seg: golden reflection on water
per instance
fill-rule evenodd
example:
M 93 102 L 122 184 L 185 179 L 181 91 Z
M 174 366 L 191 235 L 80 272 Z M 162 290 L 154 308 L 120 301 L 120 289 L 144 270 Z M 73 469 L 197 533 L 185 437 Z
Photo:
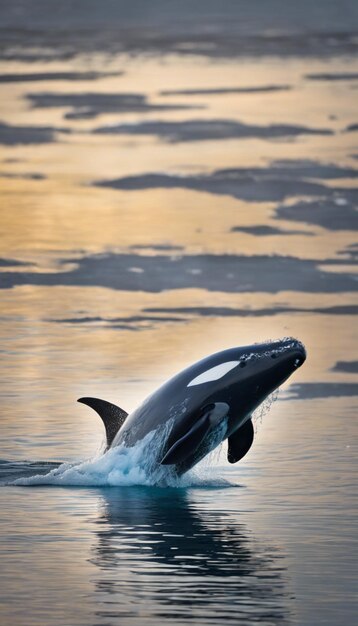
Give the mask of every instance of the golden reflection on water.
M 57 142 L 48 144 L 3 146 L 0 165 L 1 210 L 1 257 L 26 261 L 32 265 L 11 268 L 15 272 L 52 273 L 70 271 L 84 254 L 119 252 L 148 255 L 215 254 L 260 255 L 288 255 L 303 259 L 340 259 L 342 250 L 355 243 L 354 233 L 347 230 L 330 231 L 318 225 L 273 219 L 277 202 L 247 202 L 232 197 L 176 188 L 119 191 L 92 186 L 95 181 L 159 172 L 186 176 L 225 168 L 248 167 L 268 167 L 272 161 L 310 159 L 354 168 L 355 134 L 342 131 L 355 120 L 354 93 L 346 82 L 318 82 L 305 80 L 305 74 L 332 70 L 332 64 L 302 59 L 283 61 L 278 59 L 208 62 L 199 58 L 133 58 L 117 56 L 105 61 L 107 72 L 124 70 L 125 74 L 92 81 L 39 81 L 6 84 L 0 103 L 0 119 L 8 124 L 58 127 Z M 31 394 L 32 384 L 40 397 L 46 386 L 47 402 L 56 413 L 56 402 L 66 414 L 73 399 L 96 388 L 96 395 L 123 396 L 127 408 L 133 408 L 139 399 L 170 374 L 207 353 L 230 346 L 288 335 L 298 336 L 308 345 L 309 361 L 296 377 L 296 381 L 351 379 L 355 376 L 329 372 L 337 360 L 350 360 L 353 318 L 300 312 L 258 317 L 200 317 L 182 314 L 176 321 L 146 319 L 145 308 L 174 309 L 166 315 L 176 316 L 175 308 L 202 306 L 264 309 L 279 306 L 306 308 L 355 304 L 354 294 L 280 292 L 275 294 L 209 292 L 199 289 L 169 290 L 161 293 L 121 292 L 98 287 L 22 286 L 3 292 L 0 306 L 3 323 L 1 334 L 5 352 L 3 377 L 19 396 L 24 388 Z M 332 129 L 333 135 L 302 135 L 292 139 L 265 140 L 257 138 L 169 143 L 152 136 L 90 134 L 98 126 L 149 121 L 181 121 L 228 119 L 256 125 L 285 124 Z M 76 94 L 91 93 L 144 93 L 150 104 L 191 106 L 196 108 L 151 111 L 144 113 L 101 113 L 89 119 L 67 119 L 63 116 L 72 108 L 34 108 L 26 97 L 30 93 Z M 255 87 L 264 85 L 288 85 L 291 89 L 271 93 L 163 95 L 161 91 L 199 88 Z M 103 57 L 97 55 L 84 63 L 80 60 L 51 63 L 35 62 L 30 71 L 103 70 Z M 231 231 L 232 227 L 264 225 L 299 231 L 303 234 L 260 236 Z M 111 318 L 142 316 L 135 329 L 115 328 Z M 0 64 L 3 72 L 29 72 L 28 64 L 8 61 Z M 324 180 L 327 187 L 351 188 L 356 182 L 352 179 Z M 44 416 L 40 412 L 30 421 L 33 434 L 43 429 Z M 332 275 L 349 269 L 350 259 L 346 266 L 324 266 Z M 5 420 L 11 419 L 12 394 L 5 401 Z M 334 61 L 335 72 L 346 71 L 344 60 Z M 44 175 L 44 181 L 20 178 L 32 173 Z M 62 319 L 102 318 L 82 324 Z M 132 247 L 167 245 L 166 251 Z M 27 413 L 20 398 L 16 399 L 21 415 Z M 77 408 L 77 424 L 84 424 L 81 410 Z
M 230 63 L 216 62 L 210 65 L 204 61 L 172 57 L 164 62 L 153 59 L 116 59 L 106 67 L 107 71 L 125 68 L 125 75 L 92 81 L 49 81 L 9 84 L 3 87 L 5 96 L 0 102 L 0 120 L 17 125 L 45 125 L 71 129 L 73 134 L 58 134 L 58 144 L 2 147 L 1 173 L 21 176 L 32 172 L 46 175 L 46 180 L 22 180 L 18 178 L 0 178 L 0 187 L 4 209 L 1 219 L 1 248 L 4 255 L 15 254 L 23 258 L 46 251 L 76 250 L 97 251 L 139 243 L 175 243 L 196 251 L 293 254 L 310 258 L 324 258 L 354 241 L 354 236 L 347 231 L 331 234 L 318 227 L 299 226 L 315 233 L 316 237 L 253 237 L 229 232 L 233 225 L 252 225 L 269 222 L 275 205 L 271 203 L 247 203 L 227 196 L 172 189 L 123 192 L 95 188 L 91 186 L 94 181 L 152 172 L 182 173 L 209 172 L 218 168 L 266 166 L 272 161 L 282 159 L 312 159 L 352 166 L 356 142 L 354 133 L 342 132 L 355 119 L 355 98 L 346 96 L 350 85 L 303 81 L 308 66 L 304 60 L 254 62 Z M 335 134 L 327 136 L 303 135 L 293 140 L 262 141 L 258 139 L 201 141 L 170 144 L 149 136 L 91 135 L 91 130 L 99 126 L 159 119 L 168 121 L 230 119 L 257 125 L 277 124 L 281 123 L 333 129 Z M 145 113 L 102 114 L 90 120 L 63 120 L 64 108 L 33 109 L 25 98 L 28 93 L 87 93 L 145 93 L 154 103 L 203 104 L 206 108 L 195 110 L 154 111 Z M 290 85 L 292 90 L 272 93 L 178 96 L 165 97 L 158 95 L 162 89 L 229 86 L 247 87 L 267 84 Z M 36 71 L 64 70 L 66 65 L 36 63 Z M 2 66 L 9 72 L 28 71 L 26 64 L 12 62 Z M 310 72 L 325 71 L 327 64 L 317 61 L 310 63 Z M 337 60 L 335 71 L 344 71 L 345 65 Z M 341 187 L 345 181 L 326 182 Z M 96 66 L 101 62 L 95 58 L 91 61 Z
M 201 253 L 276 254 L 289 255 L 312 259 L 326 259 L 355 242 L 355 232 L 339 231 L 333 234 L 317 226 L 297 225 L 297 230 L 315 234 L 309 237 L 299 235 L 256 237 L 243 233 L 229 232 L 233 226 L 253 226 L 267 223 L 277 228 L 277 221 L 270 219 L 275 205 L 271 203 L 248 203 L 225 196 L 216 196 L 193 191 L 159 189 L 129 192 L 94 189 L 57 179 L 53 181 L 31 181 L 11 180 L 1 181 L 3 203 L 7 203 L 9 210 L 1 216 L 2 255 L 46 264 L 47 254 L 83 250 L 87 252 L 100 252 L 104 250 L 125 249 L 132 245 L 173 244 L 187 248 L 188 252 Z M 281 220 L 282 228 L 292 229 L 292 223 Z

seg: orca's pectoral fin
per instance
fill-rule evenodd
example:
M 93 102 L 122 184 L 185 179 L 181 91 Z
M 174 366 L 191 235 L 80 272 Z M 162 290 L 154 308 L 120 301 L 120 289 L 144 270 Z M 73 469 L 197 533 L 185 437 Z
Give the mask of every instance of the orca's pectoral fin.
M 107 443 L 107 448 L 109 448 L 122 425 L 127 417 L 128 413 L 112 403 L 97 398 L 87 397 L 83 397 L 77 400 L 79 402 L 87 405 L 96 411 L 101 418 L 105 426 Z
M 246 455 L 250 448 L 253 442 L 254 438 L 254 428 L 251 419 L 249 419 L 236 431 L 228 438 L 228 452 L 227 456 L 229 463 L 236 463 Z
M 187 433 L 175 442 L 166 453 L 160 463 L 163 465 L 170 465 L 179 463 L 195 451 L 199 446 L 208 432 L 220 422 L 229 412 L 229 406 L 225 403 L 217 402 L 219 403 L 212 403 L 204 407 L 202 414 L 197 420 Z

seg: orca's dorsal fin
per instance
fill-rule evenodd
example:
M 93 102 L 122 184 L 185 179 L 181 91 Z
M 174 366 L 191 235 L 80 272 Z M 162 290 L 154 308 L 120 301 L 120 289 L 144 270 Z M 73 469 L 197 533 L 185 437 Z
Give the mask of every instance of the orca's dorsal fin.
M 109 402 L 97 398 L 87 397 L 83 397 L 77 400 L 79 402 L 87 405 L 96 411 L 101 418 L 105 426 L 107 443 L 107 449 L 110 447 L 117 433 L 123 424 L 128 414 L 127 412 L 115 405 Z
M 250 448 L 253 442 L 254 438 L 254 428 L 251 419 L 248 419 L 239 429 L 229 436 L 228 441 L 228 451 L 227 456 L 229 463 L 235 463 L 242 459 L 246 455 Z

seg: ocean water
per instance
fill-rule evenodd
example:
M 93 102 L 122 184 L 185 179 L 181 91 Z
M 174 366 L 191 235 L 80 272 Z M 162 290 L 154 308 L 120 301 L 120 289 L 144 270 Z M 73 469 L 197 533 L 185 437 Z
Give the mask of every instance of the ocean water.
M 0 429 L 0 626 L 99 626 L 213 624 L 320 626 L 354 625 L 357 613 L 357 351 L 356 320 L 358 23 L 356 4 L 348 0 L 289 3 L 282 0 L 170 2 L 63 1 L 55 5 L 47 0 L 0 0 Z M 294 335 L 305 343 L 308 356 L 305 363 L 255 417 L 255 444 L 237 466 L 226 463 L 226 443 L 179 480 L 153 468 L 152 453 L 159 441 L 153 433 L 131 450 L 120 447 L 103 455 L 104 433 L 99 417 L 75 400 L 86 395 L 102 397 L 130 411 L 171 375 L 213 351 Z

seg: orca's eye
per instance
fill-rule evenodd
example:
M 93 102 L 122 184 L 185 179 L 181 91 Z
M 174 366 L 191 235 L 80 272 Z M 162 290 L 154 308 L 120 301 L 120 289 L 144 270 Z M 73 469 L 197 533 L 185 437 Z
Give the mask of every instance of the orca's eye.
M 246 367 L 247 363 L 246 361 L 240 361 L 239 366 L 241 368 L 242 368 Z

